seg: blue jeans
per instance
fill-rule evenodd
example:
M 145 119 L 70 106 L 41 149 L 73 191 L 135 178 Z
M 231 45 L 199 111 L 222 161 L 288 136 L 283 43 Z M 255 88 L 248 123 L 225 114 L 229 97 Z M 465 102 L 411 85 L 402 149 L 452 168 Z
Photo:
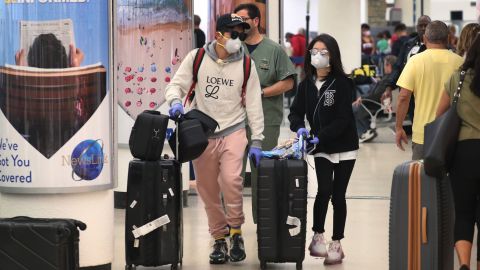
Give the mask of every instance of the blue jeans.
M 357 133 L 359 137 L 369 129 L 370 129 L 370 116 L 369 114 L 364 107 L 360 105 L 358 106 L 353 106 L 352 104 L 352 107 L 354 115 L 356 122 Z

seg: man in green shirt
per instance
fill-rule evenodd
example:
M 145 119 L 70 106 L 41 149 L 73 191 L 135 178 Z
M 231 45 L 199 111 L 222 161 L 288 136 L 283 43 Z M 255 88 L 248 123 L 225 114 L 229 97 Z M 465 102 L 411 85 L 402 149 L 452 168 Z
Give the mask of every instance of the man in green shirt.
M 270 150 L 277 145 L 280 132 L 280 126 L 283 119 L 283 93 L 293 88 L 296 74 L 295 68 L 290 59 L 280 45 L 267 38 L 260 34 L 259 28 L 261 17 L 259 8 L 254 4 L 241 4 L 235 8 L 234 13 L 242 17 L 250 26 L 245 42 L 245 46 L 248 52 L 254 61 L 257 72 L 260 80 L 262 91 L 262 103 L 264 115 L 264 139 L 262 143 L 263 150 Z M 256 207 L 257 175 L 256 169 L 251 166 L 252 194 L 253 217 L 255 224 L 257 219 L 256 214 Z M 247 155 L 244 156 L 245 165 Z M 243 173 L 246 171 L 244 165 Z

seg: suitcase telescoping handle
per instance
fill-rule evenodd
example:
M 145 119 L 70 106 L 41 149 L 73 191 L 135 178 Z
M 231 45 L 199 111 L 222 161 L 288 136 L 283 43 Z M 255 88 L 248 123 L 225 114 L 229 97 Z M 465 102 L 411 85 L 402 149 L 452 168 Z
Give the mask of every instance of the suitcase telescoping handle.
M 175 138 L 175 143 L 176 147 L 175 152 L 175 156 L 178 161 L 180 160 L 179 157 L 179 123 L 184 120 L 184 118 L 182 114 L 178 111 L 177 111 L 172 119 L 175 123 L 176 127 Z
M 15 216 L 17 217 L 12 217 L 11 220 L 16 221 L 29 221 L 40 220 L 49 221 L 47 220 L 56 221 L 61 220 L 70 221 L 77 227 L 81 230 L 83 231 L 86 230 L 87 226 L 86 224 L 78 220 L 74 219 L 70 219 L 52 218 L 34 218 L 26 216 Z

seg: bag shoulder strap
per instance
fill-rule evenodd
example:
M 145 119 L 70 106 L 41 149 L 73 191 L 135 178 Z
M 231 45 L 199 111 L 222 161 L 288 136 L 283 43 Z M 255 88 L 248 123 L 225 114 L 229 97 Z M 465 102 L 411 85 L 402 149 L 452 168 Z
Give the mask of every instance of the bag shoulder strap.
M 460 96 L 460 92 L 463 86 L 464 81 L 466 76 L 466 70 L 462 69 L 460 72 L 460 78 L 457 87 L 456 91 L 455 91 L 453 100 L 452 104 L 456 104 L 457 103 Z
M 194 60 L 193 65 L 193 72 L 192 83 L 189 90 L 186 98 L 184 103 L 184 107 L 187 103 L 189 104 L 192 102 L 195 95 L 194 91 L 196 84 L 198 81 L 198 73 L 199 69 L 204 57 L 205 53 L 205 49 L 202 47 L 197 50 Z
M 243 108 L 244 107 L 246 106 L 246 86 L 248 82 L 250 76 L 251 70 L 251 59 L 249 55 L 245 54 L 244 57 L 243 62 L 244 80 L 243 78 L 242 90 L 241 95 Z

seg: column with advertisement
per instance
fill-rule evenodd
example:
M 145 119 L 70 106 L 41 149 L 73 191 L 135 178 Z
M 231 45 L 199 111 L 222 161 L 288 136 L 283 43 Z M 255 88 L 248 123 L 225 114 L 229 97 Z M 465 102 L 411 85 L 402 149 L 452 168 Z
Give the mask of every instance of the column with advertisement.
M 0 94 L 0 216 L 17 216 L 74 218 L 84 221 L 89 228 L 80 236 L 80 266 L 108 264 L 112 261 L 113 245 L 109 244 L 113 238 L 112 232 L 113 208 L 109 198 L 113 199 L 114 175 L 116 171 L 113 120 L 114 93 L 110 89 L 110 28 L 110 0 L 65 0 L 61 1 L 43 0 L 0 0 Z M 98 254 L 89 251 L 88 246 L 95 246 L 99 244 L 105 248 Z
M 146 110 L 157 110 L 167 115 L 169 107 L 165 102 L 165 89 L 186 56 L 193 48 L 193 19 L 192 0 L 166 1 L 146 0 L 142 1 L 130 0 L 116 0 L 114 15 L 114 71 L 114 86 L 118 99 L 118 186 L 115 192 L 115 208 L 126 208 L 126 190 L 128 170 L 128 163 L 133 159 L 128 148 L 129 135 L 137 115 Z M 166 146 L 163 153 L 169 153 L 171 147 Z M 188 178 L 183 187 L 188 190 L 189 185 Z M 172 122 L 169 127 L 174 127 Z

